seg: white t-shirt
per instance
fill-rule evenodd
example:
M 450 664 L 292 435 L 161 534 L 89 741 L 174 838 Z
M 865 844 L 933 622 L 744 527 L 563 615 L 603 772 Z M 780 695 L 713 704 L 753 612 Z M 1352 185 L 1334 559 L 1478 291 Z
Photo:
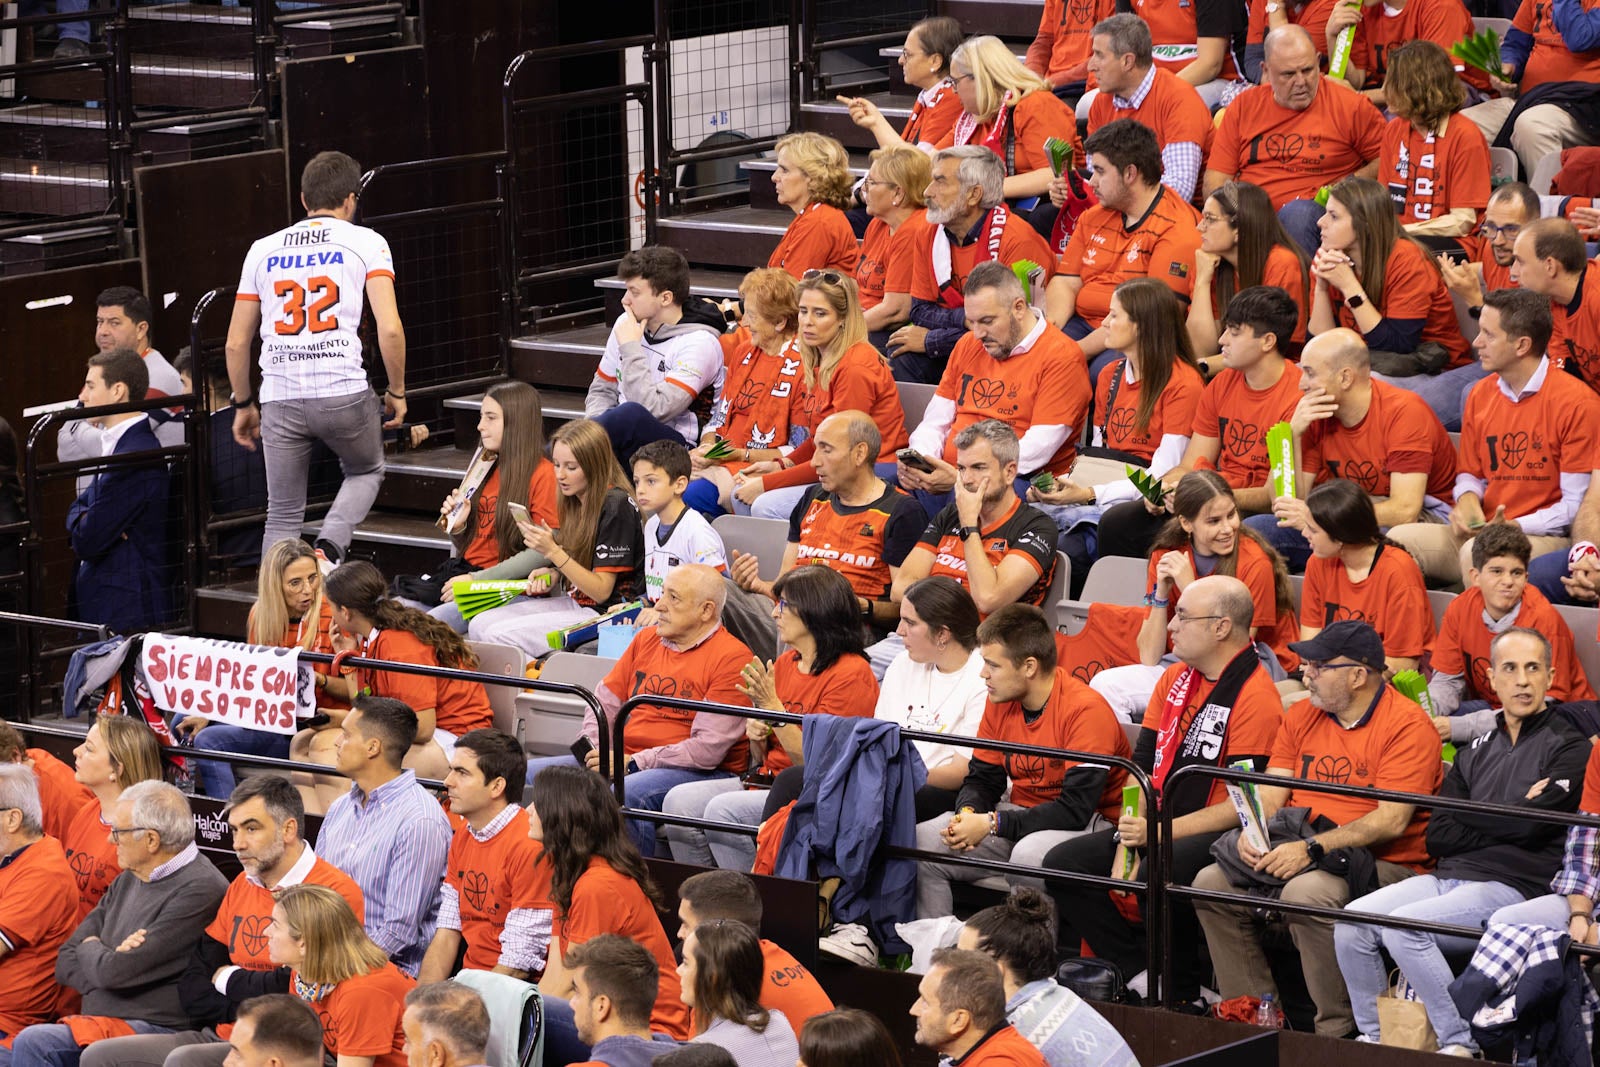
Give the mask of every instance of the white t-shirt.
M 672 569 L 683 564 L 705 564 L 725 573 L 726 553 L 719 535 L 703 515 L 691 508 L 685 507 L 677 522 L 668 530 L 665 542 L 661 538 L 661 519 L 653 514 L 644 524 L 646 596 L 649 603 L 654 604 L 660 599 L 664 579 Z
M 883 677 L 874 718 L 898 723 L 903 729 L 970 737 L 977 735 L 987 700 L 987 690 L 980 673 L 983 665 L 979 651 L 974 649 L 965 665 L 953 674 L 940 673 L 935 665 L 915 663 L 904 650 L 892 660 Z M 958 757 L 971 758 L 972 747 L 916 741 L 915 745 L 927 769 L 931 771 Z
M 236 299 L 261 302 L 262 374 L 262 402 L 318 397 L 339 397 L 370 388 L 362 359 L 362 347 L 358 332 L 367 280 L 378 275 L 394 279 L 392 257 L 387 241 L 373 230 L 325 215 L 305 219 L 253 243 L 244 261 Z

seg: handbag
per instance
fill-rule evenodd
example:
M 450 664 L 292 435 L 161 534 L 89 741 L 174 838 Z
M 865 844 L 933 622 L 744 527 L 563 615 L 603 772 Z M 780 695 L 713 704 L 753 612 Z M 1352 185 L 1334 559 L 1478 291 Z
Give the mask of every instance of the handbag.
M 1121 1003 L 1127 999 L 1127 988 L 1119 968 L 1113 963 L 1105 959 L 1093 957 L 1077 957 L 1064 960 L 1057 969 L 1055 981 L 1085 1000 L 1107 1003 Z
M 1380 1045 L 1435 1053 L 1439 1048 L 1436 1034 L 1422 1002 L 1415 998 L 1415 992 L 1397 968 L 1392 974 L 1394 980 L 1391 988 L 1377 997 L 1377 1008 L 1380 1030 Z
M 471 573 L 473 569 L 461 556 L 450 556 L 429 573 L 420 575 L 397 575 L 391 583 L 391 591 L 394 596 L 436 607 L 441 603 L 441 596 L 444 585 L 453 579 Z

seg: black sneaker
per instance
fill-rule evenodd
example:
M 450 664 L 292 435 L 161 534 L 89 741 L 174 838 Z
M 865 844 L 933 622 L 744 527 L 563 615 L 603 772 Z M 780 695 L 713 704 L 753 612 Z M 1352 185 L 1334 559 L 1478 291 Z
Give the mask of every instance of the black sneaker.
M 344 552 L 339 547 L 329 540 L 318 538 L 314 543 L 314 548 L 329 564 L 336 566 L 343 560 Z
M 63 38 L 57 44 L 52 55 L 53 59 L 79 59 L 87 57 L 91 54 L 91 50 L 86 42 L 73 38 Z

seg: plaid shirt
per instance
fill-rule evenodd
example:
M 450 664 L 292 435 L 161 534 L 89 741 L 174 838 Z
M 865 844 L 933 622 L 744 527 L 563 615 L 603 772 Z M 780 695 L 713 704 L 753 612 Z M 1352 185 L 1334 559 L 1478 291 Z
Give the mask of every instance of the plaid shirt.
M 1600 902 L 1600 829 L 1584 826 L 1571 826 L 1567 834 L 1562 868 L 1551 882 L 1552 892 L 1564 895 L 1581 895 Z
M 1522 975 L 1532 967 L 1562 960 L 1569 938 L 1566 931 L 1540 926 L 1496 923 L 1489 926 L 1471 960 L 1469 970 L 1476 971 L 1492 982 L 1499 993 L 1475 1013 L 1472 1025 L 1485 1028 L 1505 1024 L 1515 1018 L 1515 992 Z M 1581 1016 L 1583 1027 L 1592 1033 L 1595 1014 L 1600 1008 L 1600 1001 L 1591 985 L 1585 980 Z

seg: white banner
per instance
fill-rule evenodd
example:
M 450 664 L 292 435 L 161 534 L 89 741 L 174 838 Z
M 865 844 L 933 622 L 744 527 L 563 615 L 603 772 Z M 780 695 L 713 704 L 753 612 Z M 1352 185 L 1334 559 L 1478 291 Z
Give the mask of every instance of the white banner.
M 299 661 L 299 648 L 265 647 L 224 641 L 149 633 L 143 644 L 141 667 L 159 710 L 197 716 L 230 725 L 282 734 L 297 732 L 296 718 L 315 715 L 314 671 Z

